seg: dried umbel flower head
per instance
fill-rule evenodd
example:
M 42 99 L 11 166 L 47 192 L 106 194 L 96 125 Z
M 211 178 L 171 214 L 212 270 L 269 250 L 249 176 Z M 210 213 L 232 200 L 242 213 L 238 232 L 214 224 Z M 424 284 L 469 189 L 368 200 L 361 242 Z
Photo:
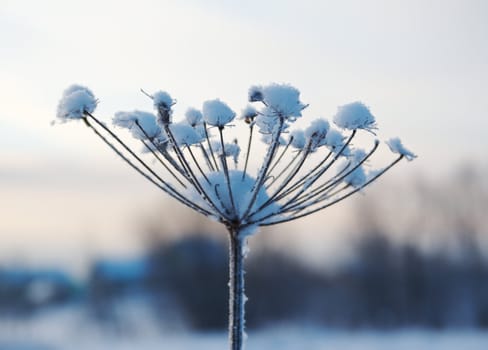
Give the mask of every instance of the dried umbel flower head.
M 76 85 L 67 89 L 59 103 L 57 117 L 63 121 L 82 119 L 113 151 L 135 170 L 164 192 L 186 206 L 225 225 L 230 233 L 230 334 L 232 349 L 241 349 L 244 323 L 243 314 L 244 296 L 242 262 L 246 237 L 255 232 L 258 227 L 278 224 L 308 216 L 346 199 L 377 179 L 402 159 L 412 160 L 416 156 L 406 149 L 398 138 L 388 141 L 389 149 L 398 156 L 381 169 L 367 170 L 368 161 L 380 146 L 379 141 L 374 140 L 368 152 L 353 146 L 352 142 L 358 132 L 364 130 L 372 133 L 376 128 L 376 120 L 368 107 L 359 101 L 340 106 L 333 120 L 344 134 L 322 117 L 307 123 L 302 116 L 307 105 L 301 101 L 300 92 L 294 87 L 284 84 L 272 84 L 264 86 L 253 86 L 249 91 L 248 100 L 254 105 L 248 105 L 240 115 L 249 131 L 242 141 L 229 140 L 228 130 L 237 115 L 226 103 L 218 99 L 204 101 L 201 111 L 191 107 L 179 121 L 173 122 L 173 107 L 176 102 L 167 92 L 145 93 L 152 101 L 156 114 L 142 111 L 116 112 L 112 122 L 115 126 L 128 130 L 135 139 L 142 143 L 143 151 L 139 154 L 93 114 L 97 103 L 93 93 L 86 88 Z M 263 160 L 257 168 L 249 169 L 249 159 L 251 155 Z M 253 152 L 259 139 L 264 142 L 264 152 Z M 308 125 L 303 129 L 296 126 L 298 120 Z M 152 156 L 156 163 L 148 162 L 147 156 Z M 260 138 L 252 137 L 256 133 L 262 134 Z M 244 153 L 239 145 L 245 146 Z

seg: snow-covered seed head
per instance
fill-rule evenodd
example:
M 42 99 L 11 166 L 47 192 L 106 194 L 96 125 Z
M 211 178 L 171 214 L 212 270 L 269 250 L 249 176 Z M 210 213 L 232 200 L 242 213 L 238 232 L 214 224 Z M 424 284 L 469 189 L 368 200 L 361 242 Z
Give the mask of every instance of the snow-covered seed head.
M 72 85 L 64 91 L 58 104 L 56 116 L 60 121 L 65 122 L 71 120 L 75 120 L 84 118 L 86 113 L 93 113 L 95 110 L 97 105 L 97 101 L 92 91 L 85 87 L 80 85 Z
M 260 86 L 251 86 L 249 89 L 248 94 L 248 98 L 249 102 L 258 102 L 263 101 L 263 96 L 262 87 Z
M 306 106 L 300 100 L 300 91 L 290 85 L 282 84 L 270 84 L 262 89 L 263 100 L 269 108 L 282 117 L 288 118 L 289 117 L 300 117 L 302 111 Z
M 416 155 L 404 147 L 400 139 L 398 137 L 396 138 L 392 138 L 390 139 L 386 142 L 392 152 L 395 153 L 402 155 L 409 161 L 410 161 L 417 157 Z
M 200 124 L 202 123 L 203 114 L 197 109 L 191 107 L 185 112 L 185 116 L 186 120 L 190 126 L 195 127 Z
M 158 122 L 162 125 L 166 125 L 171 123 L 172 107 L 175 103 L 175 102 L 167 92 L 163 91 L 158 91 L 152 95 L 153 101 L 154 106 L 158 113 Z
M 333 150 L 337 149 L 343 146 L 344 141 L 345 137 L 337 130 L 331 128 L 327 133 L 324 142 L 325 146 L 329 147 L 332 151 Z
M 203 139 L 202 135 L 189 125 L 185 123 L 174 123 L 170 125 L 171 134 L 172 133 L 176 142 L 180 146 L 188 146 L 200 143 Z
M 244 108 L 241 115 L 241 116 L 244 121 L 248 124 L 252 124 L 254 120 L 258 114 L 258 111 L 253 106 L 249 105 Z
M 156 117 L 152 113 L 141 111 L 136 110 L 131 112 L 117 112 L 113 118 L 112 121 L 114 125 L 119 127 L 126 128 L 130 131 L 133 137 L 139 140 L 151 140 L 160 135 L 161 133 L 161 128 L 156 121 Z
M 349 185 L 356 188 L 363 186 L 367 180 L 367 176 L 366 175 L 363 167 L 359 166 L 353 171 L 344 178 L 344 182 L 345 182 Z
M 363 129 L 369 131 L 376 129 L 376 122 L 374 117 L 371 113 L 368 107 L 361 102 L 354 102 L 338 107 L 338 111 L 334 117 L 334 123 L 338 126 L 343 129 L 355 130 L 356 129 Z
M 125 161 L 159 188 L 186 206 L 210 218 L 214 218 L 234 231 L 253 232 L 252 228 L 295 220 L 323 209 L 348 197 L 376 179 L 403 158 L 411 160 L 417 156 L 404 147 L 397 137 L 386 142 L 392 151 L 401 155 L 377 173 L 371 172 L 365 173 L 366 162 L 378 148 L 377 140 L 367 152 L 356 148 L 357 140 L 353 140 L 359 128 L 370 131 L 376 127 L 373 115 L 363 103 L 356 102 L 339 107 L 333 121 L 341 128 L 353 130 L 346 135 L 331 127 L 326 119 L 316 119 L 304 130 L 293 127 L 293 131 L 287 133 L 292 123 L 298 120 L 306 106 L 300 100 L 300 91 L 290 85 L 273 83 L 265 86 L 254 86 L 249 89 L 249 101 L 263 103 L 246 107 L 241 114 L 241 118 L 250 125 L 244 143 L 247 147 L 243 158 L 237 139 L 231 138 L 226 127 L 235 119 L 236 113 L 225 103 L 218 99 L 204 102 L 201 111 L 190 107 L 180 120 L 172 123 L 174 99 L 166 92 L 160 91 L 151 95 L 144 93 L 152 99 L 156 112 L 150 113 L 141 111 L 117 112 L 113 118 L 113 125 L 127 129 L 143 146 L 142 152 L 153 156 L 162 167 L 154 169 L 101 121 L 91 114 L 95 109 L 97 102 L 92 92 L 85 87 L 74 85 L 65 90 L 59 103 L 57 115 L 61 120 L 84 119 L 86 126 L 90 128 Z M 260 141 L 256 134 L 261 135 L 261 149 L 254 144 Z M 229 167 L 232 158 L 235 167 Z M 341 160 L 346 165 L 339 167 Z M 255 167 L 256 160 L 262 162 Z
M 298 130 L 293 130 L 290 134 L 291 146 L 297 149 L 301 150 L 305 147 L 306 143 L 305 133 L 303 130 L 297 129 Z
M 330 127 L 328 120 L 322 119 L 317 119 L 313 121 L 309 127 L 305 131 L 305 135 L 313 150 L 321 146 L 325 143 L 326 136 Z
M 216 126 L 222 128 L 229 123 L 234 119 L 236 115 L 234 111 L 226 104 L 218 99 L 211 100 L 203 102 L 203 116 L 206 123 L 212 126 Z

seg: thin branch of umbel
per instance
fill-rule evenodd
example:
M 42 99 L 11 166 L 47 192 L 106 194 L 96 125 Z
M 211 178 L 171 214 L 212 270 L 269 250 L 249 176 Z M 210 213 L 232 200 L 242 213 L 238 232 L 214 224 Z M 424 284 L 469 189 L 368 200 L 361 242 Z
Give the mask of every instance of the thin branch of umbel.
M 366 118 L 354 128 L 346 117 L 335 120 L 339 126 L 352 131 L 346 141 L 339 144 L 328 144 L 329 124 L 321 120 L 312 122 L 303 134 L 302 146 L 295 146 L 299 142 L 293 134 L 282 144 L 283 133 L 301 114 L 306 105 L 297 100 L 294 111 L 288 104 L 285 108 L 272 100 L 272 96 L 267 100 L 265 89 L 252 95 L 251 101 L 261 102 L 264 110 L 254 113 L 249 125 L 243 169 L 238 168 L 237 157 L 239 152 L 230 153 L 230 148 L 237 148 L 237 143 L 231 147 L 224 142 L 227 126 L 236 115 L 226 105 L 218 100 L 205 102 L 214 107 L 204 111 L 200 120 L 193 120 L 190 128 L 186 127 L 183 133 L 172 126 L 172 107 L 175 103 L 167 93 L 161 92 L 151 95 L 143 90 L 144 94 L 152 99 L 157 112 L 156 122 L 149 122 L 136 112 L 128 113 L 123 121 L 114 119 L 115 123 L 127 128 L 132 132 L 137 129 L 140 140 L 146 150 L 162 168 L 158 170 L 145 160 L 125 141 L 96 117 L 89 108 L 84 108 L 81 115 L 87 125 L 123 160 L 150 182 L 181 203 L 207 216 L 211 216 L 231 227 L 266 226 L 298 219 L 323 209 L 357 192 L 376 179 L 379 175 L 365 176 L 362 170 L 366 162 L 379 147 L 377 141 L 371 151 L 352 161 L 354 150 L 350 149 L 351 142 L 358 131 L 362 129 L 369 131 L 376 127 L 372 116 L 364 105 L 356 103 L 355 108 L 360 107 Z M 262 165 L 253 171 L 248 168 L 253 148 L 253 132 L 255 128 L 268 137 L 269 141 Z M 217 156 L 209 128 L 218 130 L 217 142 L 219 150 Z M 346 165 L 327 176 L 341 158 L 347 159 Z M 233 155 L 236 161 L 236 170 L 230 170 L 226 159 Z M 286 92 L 288 86 L 272 85 L 275 90 Z M 88 117 L 103 131 L 104 136 L 89 122 Z M 328 149 L 321 157 L 314 156 L 323 148 Z M 286 157 L 293 145 L 296 149 L 295 154 Z M 396 161 L 380 172 L 382 174 L 394 165 Z M 193 148 L 201 149 L 197 154 Z M 237 172 L 240 181 L 235 180 Z M 183 121 L 174 125 L 184 125 Z M 351 192 L 342 193 L 352 188 Z

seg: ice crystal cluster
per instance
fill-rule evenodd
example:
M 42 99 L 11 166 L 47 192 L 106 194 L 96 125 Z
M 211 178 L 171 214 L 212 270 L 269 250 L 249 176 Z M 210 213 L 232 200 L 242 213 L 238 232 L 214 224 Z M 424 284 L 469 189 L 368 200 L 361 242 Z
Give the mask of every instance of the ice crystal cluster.
M 254 86 L 249 89 L 248 103 L 240 115 L 219 98 L 203 102 L 201 109 L 189 108 L 181 118 L 173 117 L 174 100 L 168 92 L 160 91 L 146 95 L 152 99 L 153 112 L 136 110 L 116 112 L 112 120 L 114 126 L 128 130 L 133 137 L 142 143 L 142 153 L 133 149 L 93 114 L 98 103 L 93 93 L 86 87 L 74 85 L 65 90 L 58 106 L 57 117 L 62 121 L 81 119 L 126 162 L 155 185 L 181 203 L 230 227 L 237 227 L 244 234 L 252 233 L 256 227 L 276 224 L 307 216 L 342 200 L 357 192 L 379 177 L 401 159 L 412 160 L 416 156 L 404 147 L 398 138 L 389 139 L 387 146 L 399 156 L 382 169 L 367 170 L 367 161 L 379 147 L 379 141 L 374 140 L 368 151 L 355 147 L 354 136 L 362 130 L 375 134 L 376 121 L 369 108 L 361 102 L 354 102 L 339 107 L 332 119 L 335 126 L 322 117 L 309 121 L 302 115 L 308 105 L 301 101 L 300 92 L 294 87 L 284 84 L 271 84 L 266 86 Z M 247 123 L 249 132 L 240 139 L 228 139 L 227 131 L 237 123 Z M 253 170 L 248 166 L 250 157 L 262 159 L 261 165 Z M 147 154 L 154 158 L 158 164 L 148 161 Z M 265 150 L 257 145 L 261 140 Z

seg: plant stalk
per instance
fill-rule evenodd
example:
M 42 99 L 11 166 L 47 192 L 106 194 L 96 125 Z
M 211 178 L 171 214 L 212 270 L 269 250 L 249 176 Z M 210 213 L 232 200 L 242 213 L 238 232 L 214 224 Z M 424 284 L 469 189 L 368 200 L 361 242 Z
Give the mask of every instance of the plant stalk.
M 244 260 L 244 248 L 246 243 L 244 238 L 239 237 L 239 229 L 229 229 L 229 273 L 230 277 L 229 284 L 229 336 L 230 350 L 243 350 L 245 317 L 244 306 L 245 302 L 244 287 L 244 268 L 243 264 Z

